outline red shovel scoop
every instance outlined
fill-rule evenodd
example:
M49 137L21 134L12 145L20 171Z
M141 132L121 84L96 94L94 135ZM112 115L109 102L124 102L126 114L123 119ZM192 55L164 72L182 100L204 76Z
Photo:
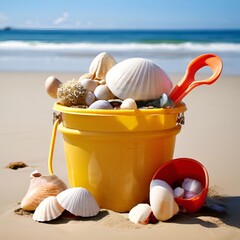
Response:
M204 54L196 58L188 65L187 70L183 78L174 88L171 92L169 96L172 101L176 104L178 104L190 91L196 87L204 84L208 84L209 85L215 82L219 77L222 71L223 64L222 63L221 59L217 56L213 54ZM197 71L206 66L210 67L213 73L212 76L206 79L202 80L196 80L195 77Z

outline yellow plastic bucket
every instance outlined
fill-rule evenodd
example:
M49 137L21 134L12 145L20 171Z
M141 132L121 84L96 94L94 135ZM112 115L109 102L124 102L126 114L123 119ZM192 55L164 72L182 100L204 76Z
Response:
M99 110L72 108L56 104L53 109L61 113L62 117L62 123L58 125L58 121L55 123L54 128L49 157L49 172L53 174L52 165L52 161L53 151L57 127L63 136L69 181L71 187L83 187L89 190L93 195L101 208L108 209L119 212L126 212L139 203L144 202L148 200L150 182L157 169L165 162L173 158L174 148L176 136L181 130L181 124L179 124L179 118L184 111L186 111L186 107L183 103L177 107L170 109L149 109L127 110Z

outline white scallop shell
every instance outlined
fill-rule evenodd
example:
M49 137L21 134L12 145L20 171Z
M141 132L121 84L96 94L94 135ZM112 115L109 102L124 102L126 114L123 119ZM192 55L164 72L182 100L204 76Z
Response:
M120 106L120 109L137 109L137 105L134 99L130 98L128 98L124 100Z
M75 216L87 217L91 217L97 215L100 210L100 209L97 203L94 198L89 191L84 188L80 187L76 187L74 188L70 188L64 191L57 195L57 200L60 205Z
M164 93L169 94L172 88L172 82L163 70L156 64L150 60L145 59L141 58L130 58L119 63L112 67L108 72L106 76L106 82L109 88L115 96L121 99L132 98L135 100L147 100L156 99L160 97Z
M166 183L167 182L162 181L158 184L154 183L150 185L150 205L153 213L156 218L160 221L166 221L178 213L179 209L178 205L177 204L174 199L173 192L168 190L172 188Z
M106 52L102 52L95 57L90 65L89 70L89 72L93 74L95 79L101 79L105 78L106 74L116 63L115 59L112 56Z
M152 211L150 205L148 204L142 203L137 205L131 209L128 215L129 220L134 223L139 224L137 223L143 224L147 224L149 221L150 216Z
M194 192L197 194L198 194L202 191L202 187L201 183L197 180L189 178L185 178L183 182L182 183L182 188L187 191Z
M38 205L33 215L33 220L40 222L50 221L60 216L64 210L64 209L58 202L55 196L51 196L46 198Z

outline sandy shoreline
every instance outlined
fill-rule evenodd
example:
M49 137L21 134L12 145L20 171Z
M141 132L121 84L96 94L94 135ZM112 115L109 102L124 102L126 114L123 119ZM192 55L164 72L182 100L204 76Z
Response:
M188 109L185 114L186 122L177 138L174 157L190 157L199 161L208 169L211 188L218 194L222 195L221 202L227 206L227 214L221 215L203 210L193 215L180 214L168 222L144 226L134 225L127 220L125 215L104 211L96 218L86 220L70 218L66 216L50 224L42 224L34 222L30 216L18 216L14 212L29 186L29 174L36 169L44 174L48 174L47 169L47 160L52 128L52 108L54 101L45 92L44 87L45 79L50 75L55 75L63 81L79 77L80 73L62 73L0 72L1 89L0 94L1 117L0 132L0 142L1 146L0 157L0 186L2 191L0 203L0 215L1 235L2 239L30 239L33 235L35 239L43 238L64 239L68 238L73 239L102 239L144 239L148 238L175 239L240 239L240 223L239 219L240 213L240 189L238 184L240 180L239 169L240 150L239 146L240 138L240 114L239 110L240 100L240 77L223 75L213 86L202 86L192 91L184 100ZM56 174L68 184L61 134L58 134L54 158L54 169ZM6 164L15 161L25 161L30 167L17 170L5 169ZM170 75L175 85L182 78L178 75Z

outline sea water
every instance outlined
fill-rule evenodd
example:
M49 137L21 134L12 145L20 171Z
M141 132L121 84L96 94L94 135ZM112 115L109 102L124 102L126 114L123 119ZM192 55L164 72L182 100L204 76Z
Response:
M206 53L213 53L218 55L222 58L224 65L223 73L227 74L236 75L240 74L240 30L36 30L13 29L9 30L0 30L0 71L35 71L70 72L72 71L82 73L88 72L89 65L95 56L101 52L108 52L119 62L128 58L139 57L150 59L155 62L168 73L184 73L189 62L199 55Z

